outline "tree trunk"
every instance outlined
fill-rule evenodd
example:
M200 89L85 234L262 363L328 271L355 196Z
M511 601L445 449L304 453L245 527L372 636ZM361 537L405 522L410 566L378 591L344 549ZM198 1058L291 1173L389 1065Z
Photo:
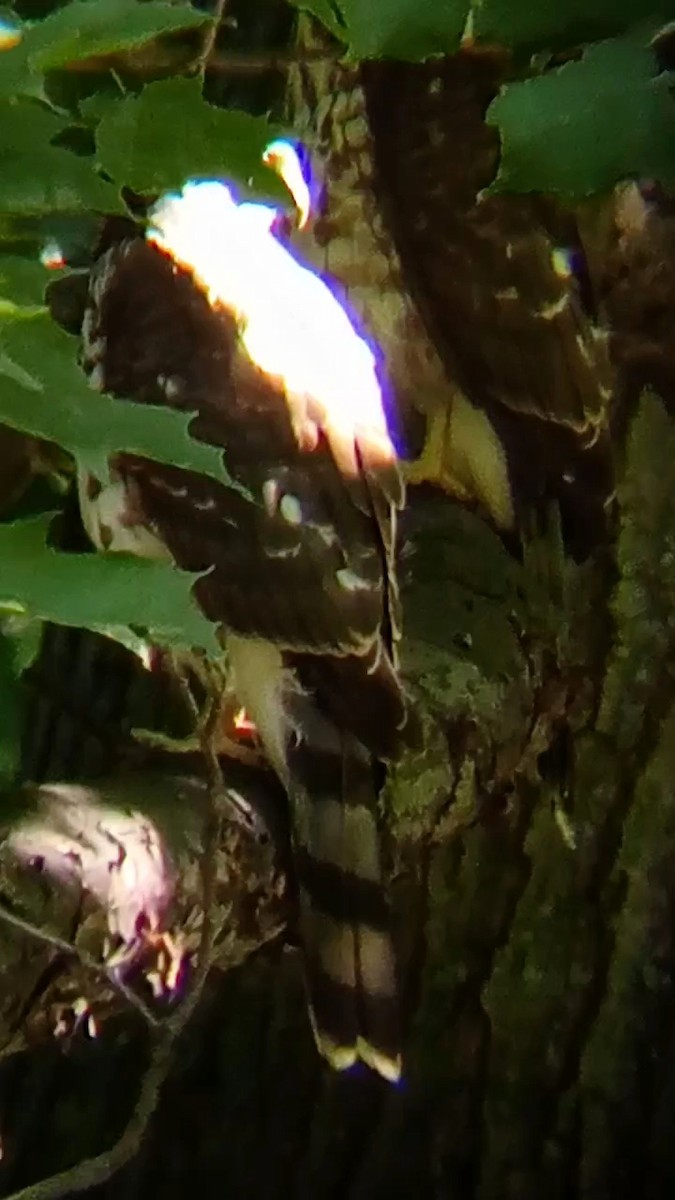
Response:
M394 884L405 1000L409 1019L404 1082L394 1089L360 1070L336 1077L317 1060L306 1018L298 953L278 945L210 982L199 1015L179 1045L169 1083L141 1155L108 1191L170 1197L196 1185L207 1194L277 1197L600 1197L668 1195L675 1178L668 1118L672 1089L674 845L673 756L675 730L669 675L672 501L665 467L675 449L675 434L659 400L644 401L630 439L618 540L619 584L613 563L578 566L561 556L554 536L530 546L521 567L481 520L444 501L415 506L406 665L431 714L427 750L392 777L388 796L394 835ZM137 1023L119 1019L94 1044L79 1035L66 1049L52 1044L6 1059L0 1071L5 1148L4 1191L109 1145L132 1106L144 1065Z

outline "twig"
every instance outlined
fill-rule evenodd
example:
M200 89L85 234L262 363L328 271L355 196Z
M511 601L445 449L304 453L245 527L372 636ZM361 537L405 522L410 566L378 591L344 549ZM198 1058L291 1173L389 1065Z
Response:
M122 1135L112 1148L92 1158L84 1160L74 1167L13 1193L7 1200L58 1200L73 1192L83 1191L105 1182L129 1161L137 1153L151 1117L156 1109L161 1087L168 1073L171 1062L171 1051L175 1038L171 1031L162 1027L154 1048L150 1065L144 1077L134 1111Z
M209 63L209 70L215 73L233 76L252 76L275 72L285 72L301 63L338 62L341 56L339 52L332 53L308 51L307 52L297 51L293 53L280 51L271 51L267 53L250 54L221 52L213 56Z
M4 906L0 905L0 920L18 929L28 936L52 947L65 955L76 958L88 970L97 976L102 977L131 1005L138 1010L151 1027L158 1027L162 1022L155 1016L142 999L119 978L112 971L105 962L101 962L80 948L55 934L39 927L14 914Z
M214 50L218 32L223 21L228 0L216 0L212 19L207 27L202 48L197 58L195 65L196 72L204 75L209 64L209 60Z
M203 48L196 60L160 43L139 51L106 56L94 56L71 63L68 67L69 72L75 74L99 73L104 67L117 73L122 72L141 77L156 72L175 72L188 69L192 62L192 70L202 70ZM278 51L247 53L221 51L209 53L208 72L225 75L250 77L275 72L283 72L301 63L339 62L341 55L339 48L333 54L325 51L301 50L292 52Z

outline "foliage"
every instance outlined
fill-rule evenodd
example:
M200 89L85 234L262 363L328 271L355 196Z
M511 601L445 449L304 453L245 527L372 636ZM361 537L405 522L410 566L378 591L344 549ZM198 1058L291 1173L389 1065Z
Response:
M560 68L508 86L492 104L487 120L501 129L503 145L501 164L493 191L547 191L574 198L606 190L618 180L634 175L657 179L671 188L675 183L675 157L671 148L675 126L675 108L668 74L655 75L655 62L650 43L655 27L642 26L629 34L588 47L580 60L567 62Z
M281 187L262 162L262 154L271 138L281 132L265 120L242 112L226 111L204 103L199 79L171 79L147 85L139 96L122 97L101 120L96 133L97 157L104 171L136 191L149 194L180 187L187 177L212 177L222 172L225 162L229 174L248 185L255 192L268 195L272 191L283 198Z
M349 52L354 58L385 57L405 59L421 59L431 54L450 53L457 49L466 23L469 5L467 0L451 0L441 5L429 0L424 4L415 6L408 0L392 0L387 5L380 0L341 0L333 6L329 0L292 0L299 7L310 11L321 20L333 34L348 43Z
M126 213L131 191L138 200L180 185L187 176L227 175L242 193L283 198L277 178L262 164L262 148L280 131L281 121L218 105L214 79L205 75L202 48L210 31L210 13L181 0L72 0L43 5L46 16L18 25L16 44L0 53L0 423L65 450L72 474L76 462L100 473L109 453L124 449L209 474L228 483L226 456L190 438L190 416L99 397L95 405L77 362L77 341L52 321L44 296L50 273L38 260L56 230L70 230L62 245L78 245L78 266L91 258L103 216ZM605 190L619 180L641 173L671 185L675 179L675 113L665 36L653 47L654 32L675 16L675 0L447 0L288 0L289 5L317 17L335 38L335 53L353 60L382 57L414 60L457 51L463 39L503 44L514 54L510 79L490 108L488 120L499 130L503 151L494 191L551 191L572 199ZM162 566L60 554L45 545L48 515L28 520L12 495L13 506L0 513L0 600L33 617L104 629L130 624L148 627L165 640L213 646L210 633L189 599L190 580ZM490 648L499 644L501 657L512 655L511 641L500 634L499 604L488 594L469 618L459 583L456 589L459 622L492 669L480 678L489 695L500 672ZM18 713L22 660L6 631L0 636L0 713ZM14 770L18 721L4 715L0 729L0 776ZM412 638L409 653L423 657L437 614L426 613L422 578L415 603L425 638ZM38 505L50 512L59 505L61 492L47 489ZM455 681L462 649L450 646ZM220 32L218 46L228 52L228 24ZM263 57L267 48L263 41L250 48ZM0 461L1 473L12 473L11 461ZM467 679L475 668L475 654L467 663Z
M79 463L100 477L105 476L107 457L122 448L158 460L193 469L227 482L228 478L222 459L222 452L190 439L188 432L190 417L175 411L166 412L158 408L133 406L104 396L95 405L91 403L91 392L76 360L76 342L55 324L44 309L18 308L4 319L0 327L0 371L3 419L14 427L42 439L59 442Z
M432 0L298 0L290 0L295 7L313 14L336 37L346 44L352 57L386 57L416 60L435 54L455 52L466 34L475 39L504 45L518 52L540 52L575 47L587 40L622 34L634 26L652 20L664 21L675 16L672 0L582 0L542 0L537 5L528 0L447 0L442 5Z
M93 629L141 626L150 630L163 642L204 648L213 654L218 650L214 629L193 606L190 593L195 577L175 569L168 564L148 561L125 555L107 555L62 553L51 548L46 541L50 523L49 514L0 525L0 558L4 564L0 589L0 611L4 601L12 611L21 607L32 617Z

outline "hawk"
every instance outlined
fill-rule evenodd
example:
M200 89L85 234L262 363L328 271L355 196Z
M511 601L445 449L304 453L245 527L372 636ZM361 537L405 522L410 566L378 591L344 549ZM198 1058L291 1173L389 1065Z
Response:
M408 483L433 483L465 503L476 504L502 532L528 530L533 516L555 503L560 509L567 545L582 557L605 539L614 483L609 428L617 384L607 325L596 317L576 214L547 196L489 195L499 165L499 135L485 120L488 107L515 69L506 49L464 42L459 53L418 63L383 59L347 62L310 14L299 20L298 60L289 73L288 113L312 167L313 217L293 236L293 244L333 278L380 346L407 435L407 454L423 453L406 470Z
M400 623L395 563L396 517L405 497L385 414L375 354L322 278L299 261L275 235L276 209L239 201L222 181L189 183L154 206L147 229L109 246L92 269L82 332L82 361L93 388L136 403L161 404L193 414L191 435L222 449L231 484L125 453L114 456L106 483L81 474L79 488L84 525L97 548L169 558L186 571L204 572L193 591L205 615L219 627L234 689L289 796L310 1011L319 1050L340 1070L362 1059L388 1079L397 1079L401 1069L395 975L375 809L385 763L400 754L413 726L395 660Z

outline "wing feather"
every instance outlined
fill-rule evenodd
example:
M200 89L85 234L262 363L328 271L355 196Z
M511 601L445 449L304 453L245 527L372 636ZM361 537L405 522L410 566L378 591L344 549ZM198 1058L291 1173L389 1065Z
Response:
M171 406L192 414L191 434L223 449L226 468L236 486L125 453L114 459L112 488L134 503L123 519L125 540L138 524L185 569L204 572L195 585L196 598L206 615L221 626L229 656L232 684L252 718L270 760L285 785L291 803L308 992L318 1046L334 1066L344 1067L361 1057L390 1080L400 1073L398 1002L377 824L377 794L383 775L379 760L397 755L408 731L407 705L394 663L399 624L395 566L395 516L403 497L394 451L386 429L372 354L352 329L359 367L338 368L346 315L336 318L337 346L314 344L312 314L303 308L300 335L280 308L273 343L261 342L260 313L276 321L269 297L257 297L265 280L240 278L236 303L217 229L214 234L222 271L209 283L207 260L198 271L186 261L194 231L178 223L187 240L180 255L140 238L110 248L94 270L84 331L84 364L98 387L124 399ZM317 278L309 290L330 315L336 303ZM165 228L170 233L178 217L170 200ZM290 291L287 306L292 313L301 298ZM322 384L321 356L329 369Z
M375 464L364 474L346 478L336 462L326 430L318 425L315 439L297 437L298 422L280 380L271 379L245 355L233 314L220 304L214 307L190 276L154 247L140 239L110 248L95 271L87 322L84 368L97 373L97 385L114 395L148 403L162 403L196 414L191 426L192 435L223 448L228 472L254 499L211 479L126 454L118 456L114 467L122 479L133 480L145 523L162 538L180 567L211 572L196 588L207 615L241 634L268 637L284 648L311 653L364 654L387 626L388 576L392 560L394 509L390 501L395 464L384 464L380 485Z

